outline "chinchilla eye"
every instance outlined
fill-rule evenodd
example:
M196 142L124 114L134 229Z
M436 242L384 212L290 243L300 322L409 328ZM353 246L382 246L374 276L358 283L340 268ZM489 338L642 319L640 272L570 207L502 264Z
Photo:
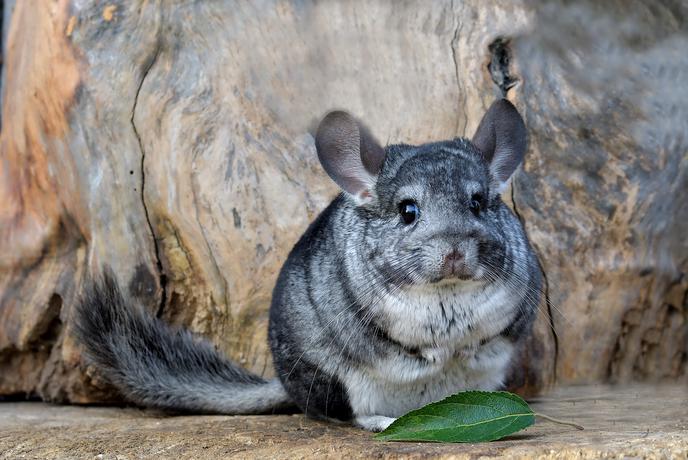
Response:
M403 222L407 225L413 223L417 219L419 214L419 210L418 206L416 202L412 200L403 200L399 205L399 212L401 216Z
M483 197L481 194L477 193L472 195L469 207L471 211L472 211L475 216L479 215L482 209Z

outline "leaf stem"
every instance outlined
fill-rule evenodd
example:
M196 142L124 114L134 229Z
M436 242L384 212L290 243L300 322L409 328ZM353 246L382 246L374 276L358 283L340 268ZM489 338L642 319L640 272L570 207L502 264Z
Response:
M575 428L578 430L584 430L584 427L580 425L570 422L563 421L543 414L537 413L534 414L534 415L541 418L554 423L559 424L570 426Z

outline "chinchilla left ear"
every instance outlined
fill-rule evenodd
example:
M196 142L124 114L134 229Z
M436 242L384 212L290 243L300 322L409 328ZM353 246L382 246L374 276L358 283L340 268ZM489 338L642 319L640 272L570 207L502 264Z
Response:
M527 147L525 123L515 107L507 99L501 99L494 102L483 117L472 139L472 143L481 151L488 162L491 174L496 183L497 189L500 193L504 189L513 173L523 160Z
M367 129L352 116L345 111L334 111L326 115L319 125L315 140L316 148L320 162L327 173L344 191L352 195L358 203L362 204L371 200L374 192L374 187L385 157L385 150L374 138Z

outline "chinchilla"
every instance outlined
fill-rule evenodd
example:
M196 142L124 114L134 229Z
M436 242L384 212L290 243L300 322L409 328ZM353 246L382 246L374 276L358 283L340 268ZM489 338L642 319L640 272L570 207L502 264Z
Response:
M498 100L489 108L471 141L461 138L417 146L402 144L381 147L362 124L341 110L325 116L316 134L316 151L324 169L343 191L313 222L293 248L281 270L273 293L269 325L269 341L277 378L269 381L252 374L221 356L211 344L193 336L188 330L172 328L125 299L109 270L88 286L76 310L76 330L87 357L128 399L136 403L166 410L232 414L264 413L295 405L311 417L347 421L369 430L380 430L408 411L465 389L501 389L515 349L529 333L538 307L541 288L541 271L521 224L499 195L526 154L526 128L515 107L506 100Z

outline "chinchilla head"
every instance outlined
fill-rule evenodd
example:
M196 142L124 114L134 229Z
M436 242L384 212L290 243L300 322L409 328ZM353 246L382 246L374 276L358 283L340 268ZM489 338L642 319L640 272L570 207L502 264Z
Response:
M363 255L362 259L384 276L387 282L395 284L422 284L461 280L479 280L498 270L504 257L509 232L521 232L520 228L513 219L505 219L500 193L523 158L526 148L526 130L522 119L512 104L505 100L498 100L487 111L471 141L462 138L416 146L399 144L382 148L364 126L349 114L339 111L328 114L317 129L316 146L319 158L325 170L346 193L354 218L348 221L353 227L344 233L357 240L356 249Z

